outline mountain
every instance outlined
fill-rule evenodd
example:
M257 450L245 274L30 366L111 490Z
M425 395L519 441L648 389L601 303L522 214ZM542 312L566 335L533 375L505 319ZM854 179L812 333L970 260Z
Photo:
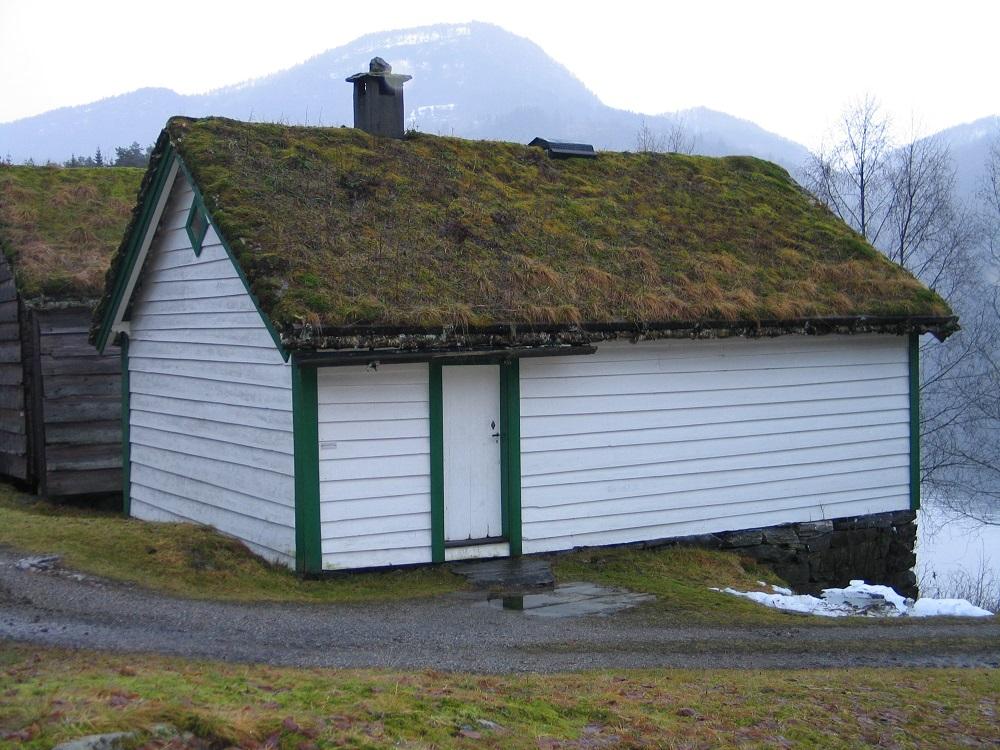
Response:
M370 34L276 74L198 95L184 96L163 88L142 89L82 106L58 109L40 115L0 125L0 157L9 154L16 163L27 159L64 161L74 154L93 154L98 145L105 154L134 141L152 143L170 115L202 116L211 114L243 119L331 125L352 123L351 89L343 79L366 68L371 56L380 55L394 65L394 71L414 75L406 87L408 126L429 133L525 142L536 136L589 142L602 149L625 150L635 148L636 136L643 123L652 133L665 133L681 122L690 132L695 152L712 155L745 154L761 156L795 170L806 156L805 148L746 121L704 108L663 115L643 115L605 106L586 86L533 42L490 24L439 25Z
M1000 116L988 116L969 123L958 125L939 132L931 137L941 140L948 144L956 171L958 193L965 199L973 198L981 188L990 147L995 139L1000 139Z

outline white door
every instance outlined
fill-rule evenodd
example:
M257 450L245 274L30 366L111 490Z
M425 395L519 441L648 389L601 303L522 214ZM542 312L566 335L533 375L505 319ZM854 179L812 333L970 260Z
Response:
M493 539L502 536L500 461L500 390L498 365L454 365L442 367L442 399L445 543Z

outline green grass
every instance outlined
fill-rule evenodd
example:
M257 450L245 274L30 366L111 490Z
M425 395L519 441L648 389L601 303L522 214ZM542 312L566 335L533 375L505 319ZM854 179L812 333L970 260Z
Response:
M63 555L66 567L188 598L247 601L334 602L370 601L436 595L464 588L464 580L441 566L369 573L346 573L330 579L303 581L282 566L268 564L237 541L201 525L146 522L112 513L49 503L0 485L0 543L34 553L55 553ZM594 549L551 556L554 572L560 582L585 580L655 594L658 599L639 608L642 616L691 624L770 624L789 621L790 616L741 599L710 591L708 586L758 588L757 581L781 582L772 572L734 554L685 548L665 548L656 550Z
M0 642L0 749L46 750L58 742L86 734L128 730L139 732L138 742L148 741L157 725L167 724L207 741L202 747L309 749L344 747L465 748L730 748L981 747L996 741L1000 671L987 669L714 670L593 671L570 674L483 675L365 670L296 669L190 661L145 655L121 655L32 647Z
M373 572L347 572L319 580L303 580L283 566L268 564L239 542L204 525L157 523L125 518L118 513L52 503L20 493L0 483L0 544L30 553L62 555L64 567L186 598L236 601L338 603L393 600L438 595L466 589L466 582L446 565ZM594 548L548 556L558 582L586 581L654 594L656 599L617 616L648 624L670 626L743 627L786 625L821 627L898 627L906 624L898 619L833 618L811 617L784 612L714 591L710 587L760 590L759 581L784 584L770 569L734 553L681 547L652 549Z
M35 553L55 553L63 555L66 567L188 598L247 601L332 602L373 601L427 596L462 589L463 580L443 568L426 568L344 575L324 580L304 581L282 566L268 564L237 541L204 526L169 523L149 523L115 514L56 505L18 493L5 485L0 485L0 544Z
M110 261L120 242L139 189L143 170L135 168L79 168L0 166L0 247L11 262L17 279L18 292L25 300L43 296L53 299L93 300L100 296Z
M666 623L715 625L720 626L735 625L789 623L794 617L747 600L711 591L710 587L760 590L759 581L784 585L772 571L748 559L742 559L734 553L679 547L655 549L591 549L553 557L553 570L560 581L582 580L654 594L657 600L641 607L635 614ZM808 618L810 622L823 618Z

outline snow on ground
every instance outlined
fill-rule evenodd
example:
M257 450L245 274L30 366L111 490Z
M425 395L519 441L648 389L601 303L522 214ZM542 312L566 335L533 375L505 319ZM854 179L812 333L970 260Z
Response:
M757 591L742 592L729 588L711 590L749 599L770 607L790 611L831 617L854 616L896 617L901 616L920 617L946 615L951 616L979 617L992 616L992 612L975 606L963 599L942 599L922 598L916 601L902 597L890 587L878 585L870 585L861 580L851 580L849 587L824 589L821 598L809 595L796 595L788 589L771 585L772 593Z

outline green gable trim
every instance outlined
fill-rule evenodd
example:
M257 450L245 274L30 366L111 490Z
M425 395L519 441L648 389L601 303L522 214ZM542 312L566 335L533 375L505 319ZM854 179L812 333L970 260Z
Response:
M920 379L919 356L919 334L909 333L908 352L909 374L910 450L909 460L910 470L910 508L915 511L920 509L921 458L920 453Z
M121 380L121 430L122 452L122 512L126 517L130 516L131 508L131 494L130 471L131 466L130 449L130 396L129 351L129 339L128 335L123 335L120 340Z
M107 344L116 313L123 301L123 297L129 281L132 275L140 247L150 228L150 223L156 206L159 202L166 180L172 169L173 161L176 156L172 145L168 142L164 148L164 153L157 168L152 187L141 209L138 224L127 240L123 264L113 281L110 296L111 303L107 306L95 342L98 349L103 351Z
M176 161L179 173L183 174L195 194L185 228L196 254L200 255L201 247L209 227L215 227L218 237L264 325L284 360L288 361L290 352L283 346L280 336L269 317L262 309L257 298L252 292L248 279L225 237L221 234L206 205L202 194L186 166L168 141L154 179L154 185L145 198L141 210L141 217L136 229L128 237L123 261L113 281L113 287L95 343L99 350L103 350L109 339L115 315L121 304L127 304L128 300L123 299L129 280L136 270L135 265L144 239L152 228L150 222L156 206L160 201L167 177ZM191 228L199 211L204 218L204 229L194 233Z
M319 449L318 420L317 372L315 368L301 367L293 361L291 370L294 447L295 560L297 572L304 575L316 574L322 571L322 545L320 521Z
M209 227L209 222L206 211L200 197L196 192L196 196L192 203L185 226L186 231L190 241L196 257L200 257L202 249L203 242Z
M501 443L501 486L503 513L503 533L508 538L510 556L520 556L522 551L521 490L521 472L519 360L514 359L500 363L501 406L500 419Z
M442 363L431 361L429 365L429 406L430 442L431 513L432 562L441 563L445 561L444 500L443 431L442 372Z

